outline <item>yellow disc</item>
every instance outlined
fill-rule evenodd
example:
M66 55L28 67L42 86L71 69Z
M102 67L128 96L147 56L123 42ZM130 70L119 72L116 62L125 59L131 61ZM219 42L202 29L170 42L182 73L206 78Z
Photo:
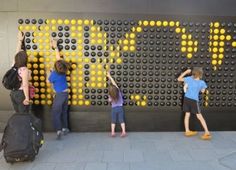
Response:
M84 24L87 25L89 25L90 21L89 23L89 20L84 20Z
M156 26L161 26L162 24L162 22L161 21L157 21L156 24Z
M130 44L133 45L135 44L135 40L131 39L133 40L130 40Z
M185 35L184 33L181 37L183 38L181 39L186 39L187 37L186 33Z
M223 34L225 33L225 29L220 29L220 33Z
M63 20L62 19L58 19L57 22L59 25L63 24Z
M186 47L182 47L181 50L181 52L186 52Z
M214 53L218 52L218 48L214 47L213 50Z
M119 58L116 60L117 64L121 64L122 63L122 59L120 58Z
M224 41L220 41L219 46L224 46Z
M187 45L187 42L185 41L181 41L181 45L183 46Z
M168 26L168 22L167 21L163 21L163 26L166 26L164 27Z
M135 47L134 46L130 46L130 51L135 51Z
M175 31L176 33L180 33L181 31L181 29L180 28L176 28Z
M188 47L187 51L190 52L194 51L193 50L193 48L192 47Z
M131 39L135 38L136 34L135 36L135 33L131 33L130 36Z
M235 47L236 47L236 41L234 41L233 43L232 41L232 46Z
M155 26L155 21L150 21L150 26Z
M80 105L80 106L84 104L83 100L79 100L78 104Z
M222 60L218 60L218 65L221 65L222 64Z
M174 21L170 21L169 24L171 27L175 26L175 22Z
M141 32L142 30L142 28L141 27L137 27L136 31L137 29L137 32Z
M226 40L231 40L231 36L229 35L227 35L226 38Z
M141 104L141 106L146 106L146 101L142 101Z
M220 40L224 40L225 39L225 35L220 35Z
M39 100L36 100L35 99L34 104L39 105L40 101L39 103Z
M214 59L218 58L217 57L217 54L213 54L212 57Z
M218 41L214 41L213 44L213 46L218 46Z
M135 95L135 100L140 100L141 97L139 95Z
M188 53L187 56L188 59L191 59L192 58L192 54L190 53Z
M188 41L188 45L191 46L193 45L193 41Z
M128 51L129 47L128 49L128 46L123 46L123 50L126 51Z
M80 25L84 24L83 23L83 22L80 18L78 21L77 19L77 24Z
M148 24L148 21L144 20L146 21L143 21L143 25L146 26L148 26L149 22Z
M218 40L219 38L219 36L218 35L214 35L213 38L214 40Z
M74 19L72 19L71 22L72 25L76 24L76 20Z
M219 29L214 29L214 34L218 34L219 33Z
M212 65L216 65L217 64L217 60L212 60Z
M71 22L67 19L65 19L64 22L65 25L67 25Z
M219 59L223 59L224 57L224 55L223 54L219 54L218 57Z
M215 22L214 25L214 27L219 27L220 23L219 25L219 22Z
M126 38L124 41L123 39L123 44L127 45L129 42Z
M85 101L85 104L86 106L90 105L90 101L86 100L88 101Z

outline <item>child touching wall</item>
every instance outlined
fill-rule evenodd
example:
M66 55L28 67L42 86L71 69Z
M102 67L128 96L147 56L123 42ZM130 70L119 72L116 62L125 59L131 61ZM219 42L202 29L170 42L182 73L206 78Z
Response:
M108 88L109 97L109 101L110 101L112 106L111 119L112 117L111 126L111 136L114 137L116 136L115 131L115 127L118 119L121 126L122 132L120 136L123 137L127 136L126 135L126 131L124 119L123 99L121 92L118 86L114 80L111 76L109 72L107 72L107 76L111 82L111 83Z

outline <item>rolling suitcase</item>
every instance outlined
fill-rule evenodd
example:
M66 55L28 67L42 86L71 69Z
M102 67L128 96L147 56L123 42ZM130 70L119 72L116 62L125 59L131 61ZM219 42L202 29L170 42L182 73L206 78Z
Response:
M14 114L8 121L6 126L2 137L2 141L0 147L0 151L3 150L3 154L6 161L6 162L11 163L27 161L33 161L43 143L42 124L40 119L36 118L34 115L30 114Z

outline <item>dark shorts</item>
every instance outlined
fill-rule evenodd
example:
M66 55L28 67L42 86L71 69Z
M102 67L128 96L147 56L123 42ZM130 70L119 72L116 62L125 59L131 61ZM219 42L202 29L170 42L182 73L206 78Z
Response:
M196 114L201 113L200 108L198 102L198 101L185 97L184 98L183 107L183 111L185 112L189 112L193 114Z
M115 106L117 107L113 107L112 110L111 114L112 122L113 123L117 123L117 117L119 122L120 123L124 123L124 113L123 106Z

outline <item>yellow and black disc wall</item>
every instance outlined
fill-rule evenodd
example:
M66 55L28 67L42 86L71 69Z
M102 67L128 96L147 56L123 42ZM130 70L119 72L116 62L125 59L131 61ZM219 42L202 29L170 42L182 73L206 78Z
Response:
M70 125L73 131L103 131L109 129L111 105L108 101L108 92L107 88L109 83L105 71L109 71L119 85L124 96L124 104L127 128L132 131L177 131L183 129L183 114L181 110L183 95L183 85L177 82L177 77L185 70L194 66L203 67L204 73L203 78L208 86L206 93L200 95L200 105L210 129L217 130L235 130L236 108L235 62L236 56L236 17L187 15L183 13L178 15L148 14L141 14L137 14L87 13L35 13L10 16L13 21L10 25L15 26L10 30L19 30L25 32L25 45L29 58L28 68L32 71L31 83L36 87L36 94L33 100L32 112L43 119L45 130L52 130L50 108L53 101L53 90L51 84L46 81L46 73L53 68L55 60L55 53L50 47L50 37L58 39L59 48L66 61L71 62L71 68L66 75L69 87ZM196 120L191 122L195 129L201 129Z

